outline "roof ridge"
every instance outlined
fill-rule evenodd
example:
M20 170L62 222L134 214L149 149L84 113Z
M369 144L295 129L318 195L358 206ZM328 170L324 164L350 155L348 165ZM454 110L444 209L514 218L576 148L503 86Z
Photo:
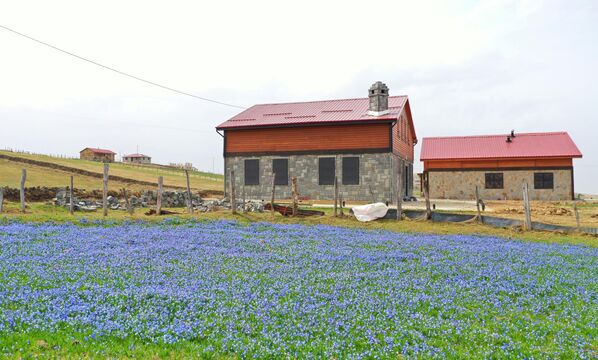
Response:
M357 98L347 98L337 99L323 100L301 101L290 102L268 103L264 103L256 104L249 108L250 109L257 106L268 105L277 105L300 104L311 103L332 102L341 101L362 100L366 100L369 98L367 97L361 97ZM408 98L408 95L395 95L393 96L389 96L389 98Z
M431 139L451 139L474 138L487 138L500 137L509 136L511 133L506 133L504 134L498 134L476 135L449 136L427 137L423 137L422 140ZM555 135L564 135L569 133L565 131L557 131L555 132L542 132L520 133L515 133L515 137L522 136L532 136Z

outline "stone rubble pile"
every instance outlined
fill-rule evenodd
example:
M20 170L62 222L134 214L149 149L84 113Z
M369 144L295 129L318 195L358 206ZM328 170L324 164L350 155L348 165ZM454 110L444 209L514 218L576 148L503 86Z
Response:
M231 203L227 198L215 200L203 200L198 194L192 194L192 203L195 210L201 212L211 212L211 211L231 209ZM187 207L186 192L182 191L164 191L162 195L162 207L167 208ZM139 196L129 196L130 205L134 208L146 208L151 205L155 205L157 200L157 191L146 190ZM73 198L74 211L95 211L103 206L102 201ZM264 201L252 200L245 201L245 206L239 201L237 201L237 210L240 212L264 212ZM57 190L56 195L52 200L54 205L68 208L71 200L69 192L64 188ZM113 210L126 210L126 203L124 199L120 199L114 196L107 196L107 201L109 208Z

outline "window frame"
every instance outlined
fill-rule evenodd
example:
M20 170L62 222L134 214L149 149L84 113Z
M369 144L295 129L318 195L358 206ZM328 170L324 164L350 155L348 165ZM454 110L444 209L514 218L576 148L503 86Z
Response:
M360 165L361 161L359 156L346 156L342 158L342 162L341 166L342 170L342 185L360 185ZM349 165L345 163L351 160L357 160L357 165L356 169L357 173L356 176L350 176L351 174L346 171L346 167Z
M534 189L541 190L554 190L554 173L552 172L535 172L534 175ZM546 176L549 176L549 179L546 179ZM538 177L544 177L540 179Z
M327 156L329 157L318 157L318 185L324 186L329 185L334 185L334 179L336 175L336 157L331 157ZM325 179L323 180L328 180L330 181L323 182L322 175L322 160L329 161L331 161L333 166L332 167L332 171L331 175L332 175L330 179Z
M252 186L259 185L260 183L260 160L258 159L245 159L244 162L244 185L247 186ZM248 163L253 163L253 162L257 163L257 167L255 179L255 183L251 182L248 182L248 180L253 180L254 179L249 179L247 170L248 168Z
M275 177L274 180L274 184L277 186L288 186L289 184L289 159L287 158L273 158L272 161L272 173L273 171ZM283 161L286 163L286 172L276 171L275 166L275 162L280 162ZM282 177L283 175L285 181L281 181L280 177Z
M493 172L495 173L485 173L485 189L491 189L489 190L498 189L504 189L504 173L500 172L501 173L497 173ZM495 179L488 179L492 177L493 177L495 176L501 180ZM494 186L493 183L497 183Z

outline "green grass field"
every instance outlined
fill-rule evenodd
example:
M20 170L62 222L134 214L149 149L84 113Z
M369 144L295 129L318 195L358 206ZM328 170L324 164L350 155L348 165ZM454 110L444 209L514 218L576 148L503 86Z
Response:
M0 159L0 186L18 187L22 167L28 169L28 177L27 186L65 186L71 173L56 169ZM183 170L152 165L138 165L118 163L110 163L110 174L131 179L156 183L158 176L163 176L165 187L171 186L186 187L186 178ZM76 168L101 174L103 170L103 164L98 162L76 159L65 159L42 155L23 154L4 151L0 151L0 154ZM190 185L193 190L205 190L222 191L223 185L223 175L190 170ZM76 182L75 187L90 190L102 188L101 179L76 174ZM129 189L136 190L148 186L128 185ZM118 188L123 187L120 183L114 182Z

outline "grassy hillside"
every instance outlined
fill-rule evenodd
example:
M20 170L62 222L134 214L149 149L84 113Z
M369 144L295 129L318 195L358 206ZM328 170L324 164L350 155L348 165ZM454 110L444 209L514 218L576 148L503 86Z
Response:
M99 174L103 173L103 163L76 159L65 159L42 155L24 154L9 152L0 150L0 155L3 155L44 162L48 166L41 166L5 159L0 159L0 186L18 187L22 167L28 170L27 186L65 186L69 180L70 172L52 168L52 164L83 170ZM186 187L185 175L183 170L156 165L137 165L118 163L111 163L110 168L110 175L140 181L156 183L158 176L163 176L165 187ZM222 191L223 185L223 175L194 171L189 171L190 181L192 190L199 190ZM95 177L75 174L75 187L90 190L102 188L102 180ZM147 188L147 185L143 185L112 181L111 185L118 187L126 187L130 189L140 189Z

